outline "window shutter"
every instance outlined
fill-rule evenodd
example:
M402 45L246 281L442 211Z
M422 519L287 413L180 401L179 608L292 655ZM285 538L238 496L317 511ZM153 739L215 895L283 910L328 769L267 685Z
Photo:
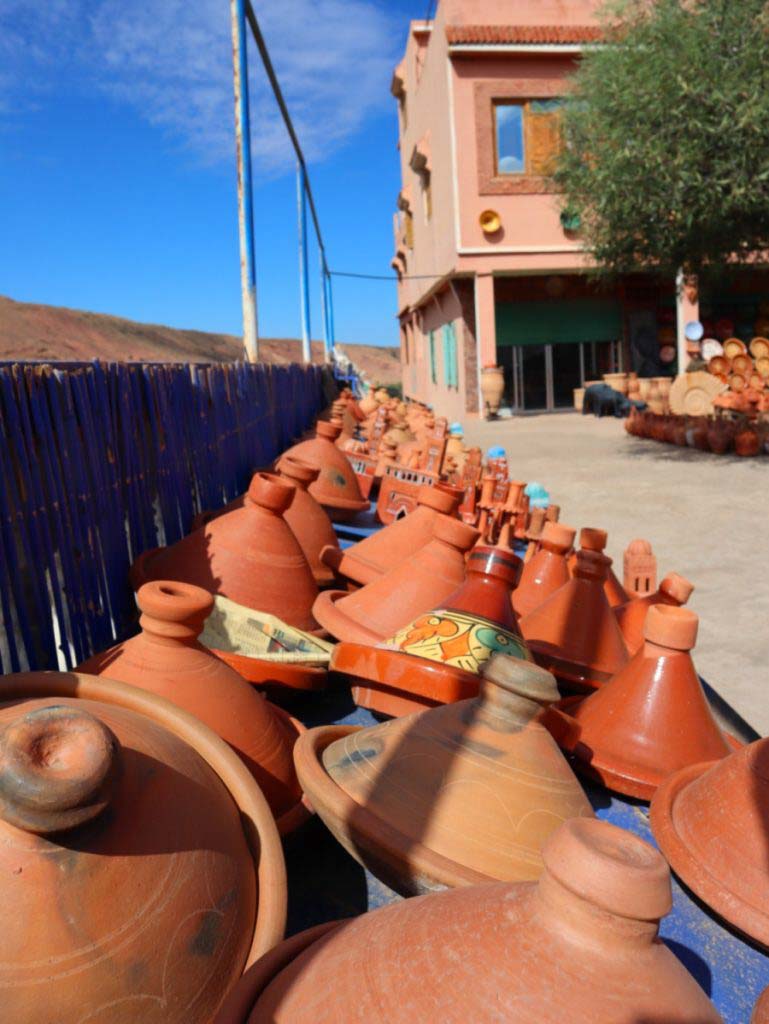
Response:
M435 333L432 329L429 333L429 343L430 365L431 378L433 385L437 384L436 350L435 345Z
M452 380L450 354L450 325L447 324L442 327L442 345L443 367L444 384L447 388L452 386Z
M528 108L526 122L526 145L528 160L528 172L533 175L547 176L553 172L555 164L561 145L561 113L557 110L538 112Z
M456 326L454 322L450 326L450 361L452 377L452 384L457 390L459 385L458 380L457 343L456 332Z

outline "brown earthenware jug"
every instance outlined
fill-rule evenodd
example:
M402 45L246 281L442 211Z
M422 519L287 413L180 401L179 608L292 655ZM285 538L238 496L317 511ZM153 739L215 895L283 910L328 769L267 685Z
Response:
M543 851L544 871L537 882L493 883L413 898L373 911L331 929L304 934L282 945L247 974L215 1024L367 1024L387 1018L388 1024L500 1024L653 1024L724 1024L718 1012L686 968L658 937L659 921L672 909L670 872L660 853L641 839L604 821L573 817L552 834ZM247 988L251 1013L243 1009L243 990Z
M518 616L526 615L570 579L567 557L573 546L576 533L574 529L559 523L547 521L544 526L538 550L524 567L520 582L512 595L513 606Z
M661 582L657 590L649 594L634 598L622 605L615 608L614 612L630 654L634 654L644 643L644 628L649 608L655 605L664 605L678 607L685 605L694 589L694 585L678 573L669 573Z
M369 501L362 496L352 464L343 451L336 447L335 442L342 430L342 423L319 420L316 424L315 436L294 445L285 452L283 457L293 457L319 469L319 477L310 484L308 490L325 509L334 521L344 521L369 508Z
M163 697L197 717L232 746L250 770L266 797L282 831L301 801L301 792L294 769L291 751L298 732L287 715L272 706L235 671L198 642L198 637L213 606L213 596L199 587L166 581L146 583L137 593L137 601L142 612L140 634L90 659L79 667L78 671L128 683Z

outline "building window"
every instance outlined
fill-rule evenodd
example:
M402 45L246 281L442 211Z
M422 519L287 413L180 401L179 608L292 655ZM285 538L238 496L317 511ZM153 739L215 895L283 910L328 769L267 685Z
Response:
M431 329L428 336L429 342L430 368L431 380L433 385L437 385L437 362L436 355L435 332Z
M498 101L493 104L495 127L496 159L496 174L502 176L523 174L544 176L550 174L561 145L561 124L560 111L563 100L557 99L514 102Z
M404 239L405 243L409 249L413 249L414 245L413 214L409 211L404 211Z
M431 174L430 172L425 170L420 175L420 180L422 188L422 194L424 214L426 223L430 221L432 214Z
M524 112L524 105L519 103L496 103L494 108L496 127L496 169L498 174L507 174L524 173L525 167Z
M442 331L443 355L444 379L446 387L451 388L458 388L458 377L457 354L456 333L455 324L452 322L443 326Z

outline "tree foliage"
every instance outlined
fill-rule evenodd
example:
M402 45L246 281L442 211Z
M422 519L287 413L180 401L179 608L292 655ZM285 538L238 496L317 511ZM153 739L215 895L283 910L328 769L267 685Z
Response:
M639 268L673 275L679 267L706 276L749 261L769 247L769 3L765 0L615 0L605 9L607 45L587 51L573 80L574 86L563 112L564 145L555 176L566 209L580 216L584 240L600 270L612 275Z

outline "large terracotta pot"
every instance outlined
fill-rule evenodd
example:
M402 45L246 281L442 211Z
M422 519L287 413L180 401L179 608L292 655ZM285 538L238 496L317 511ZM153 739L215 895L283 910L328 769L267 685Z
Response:
M487 415L494 416L498 413L505 388L504 371L501 366L482 367L481 376L481 391L485 410Z
M340 435L342 428L340 423L319 420L316 425L315 436L292 446L284 455L298 459L319 469L319 476L308 488L310 493L327 511L334 521L345 521L368 509L370 503L362 495L353 468L346 454L335 446L335 442Z
M136 599L142 612L140 634L90 659L79 667L78 671L127 683L157 694L194 715L230 744L251 771L268 801L282 832L295 820L301 806L302 795L294 770L291 750L299 732L289 718L274 708L235 671L197 641L205 621L213 607L213 598L208 592L192 585L169 582L150 582L139 589Z
M4 921L0 944L3 973L2 1017L9 1022L80 1024L86 1020L125 1024L208 1024L244 969L282 938L286 910L285 866L273 817L253 778L234 752L202 723L165 700L121 683L78 674L30 673L0 679L0 872Z
M644 629L649 608L654 605L668 605L678 607L686 604L694 589L694 585L678 573L670 573L664 577L656 591L630 600L614 609L615 615L630 654L635 654L644 643Z
M332 1024L365 1024L387 1020L387 1024L500 1024L647 1024L723 1024L721 1017L694 978L658 936L660 919L672 909L670 874L663 858L651 845L607 822L573 817L552 835L543 851L545 869L538 882L493 883L409 899L360 916L333 929L295 937L259 963L240 984L246 1001L233 996L233 1012L222 1013L214 1024Z
M570 579L570 574L567 557L573 546L576 532L573 528L554 522L547 522L544 527L539 549L525 566L518 586L512 594L512 602L517 615L521 616L529 613Z

